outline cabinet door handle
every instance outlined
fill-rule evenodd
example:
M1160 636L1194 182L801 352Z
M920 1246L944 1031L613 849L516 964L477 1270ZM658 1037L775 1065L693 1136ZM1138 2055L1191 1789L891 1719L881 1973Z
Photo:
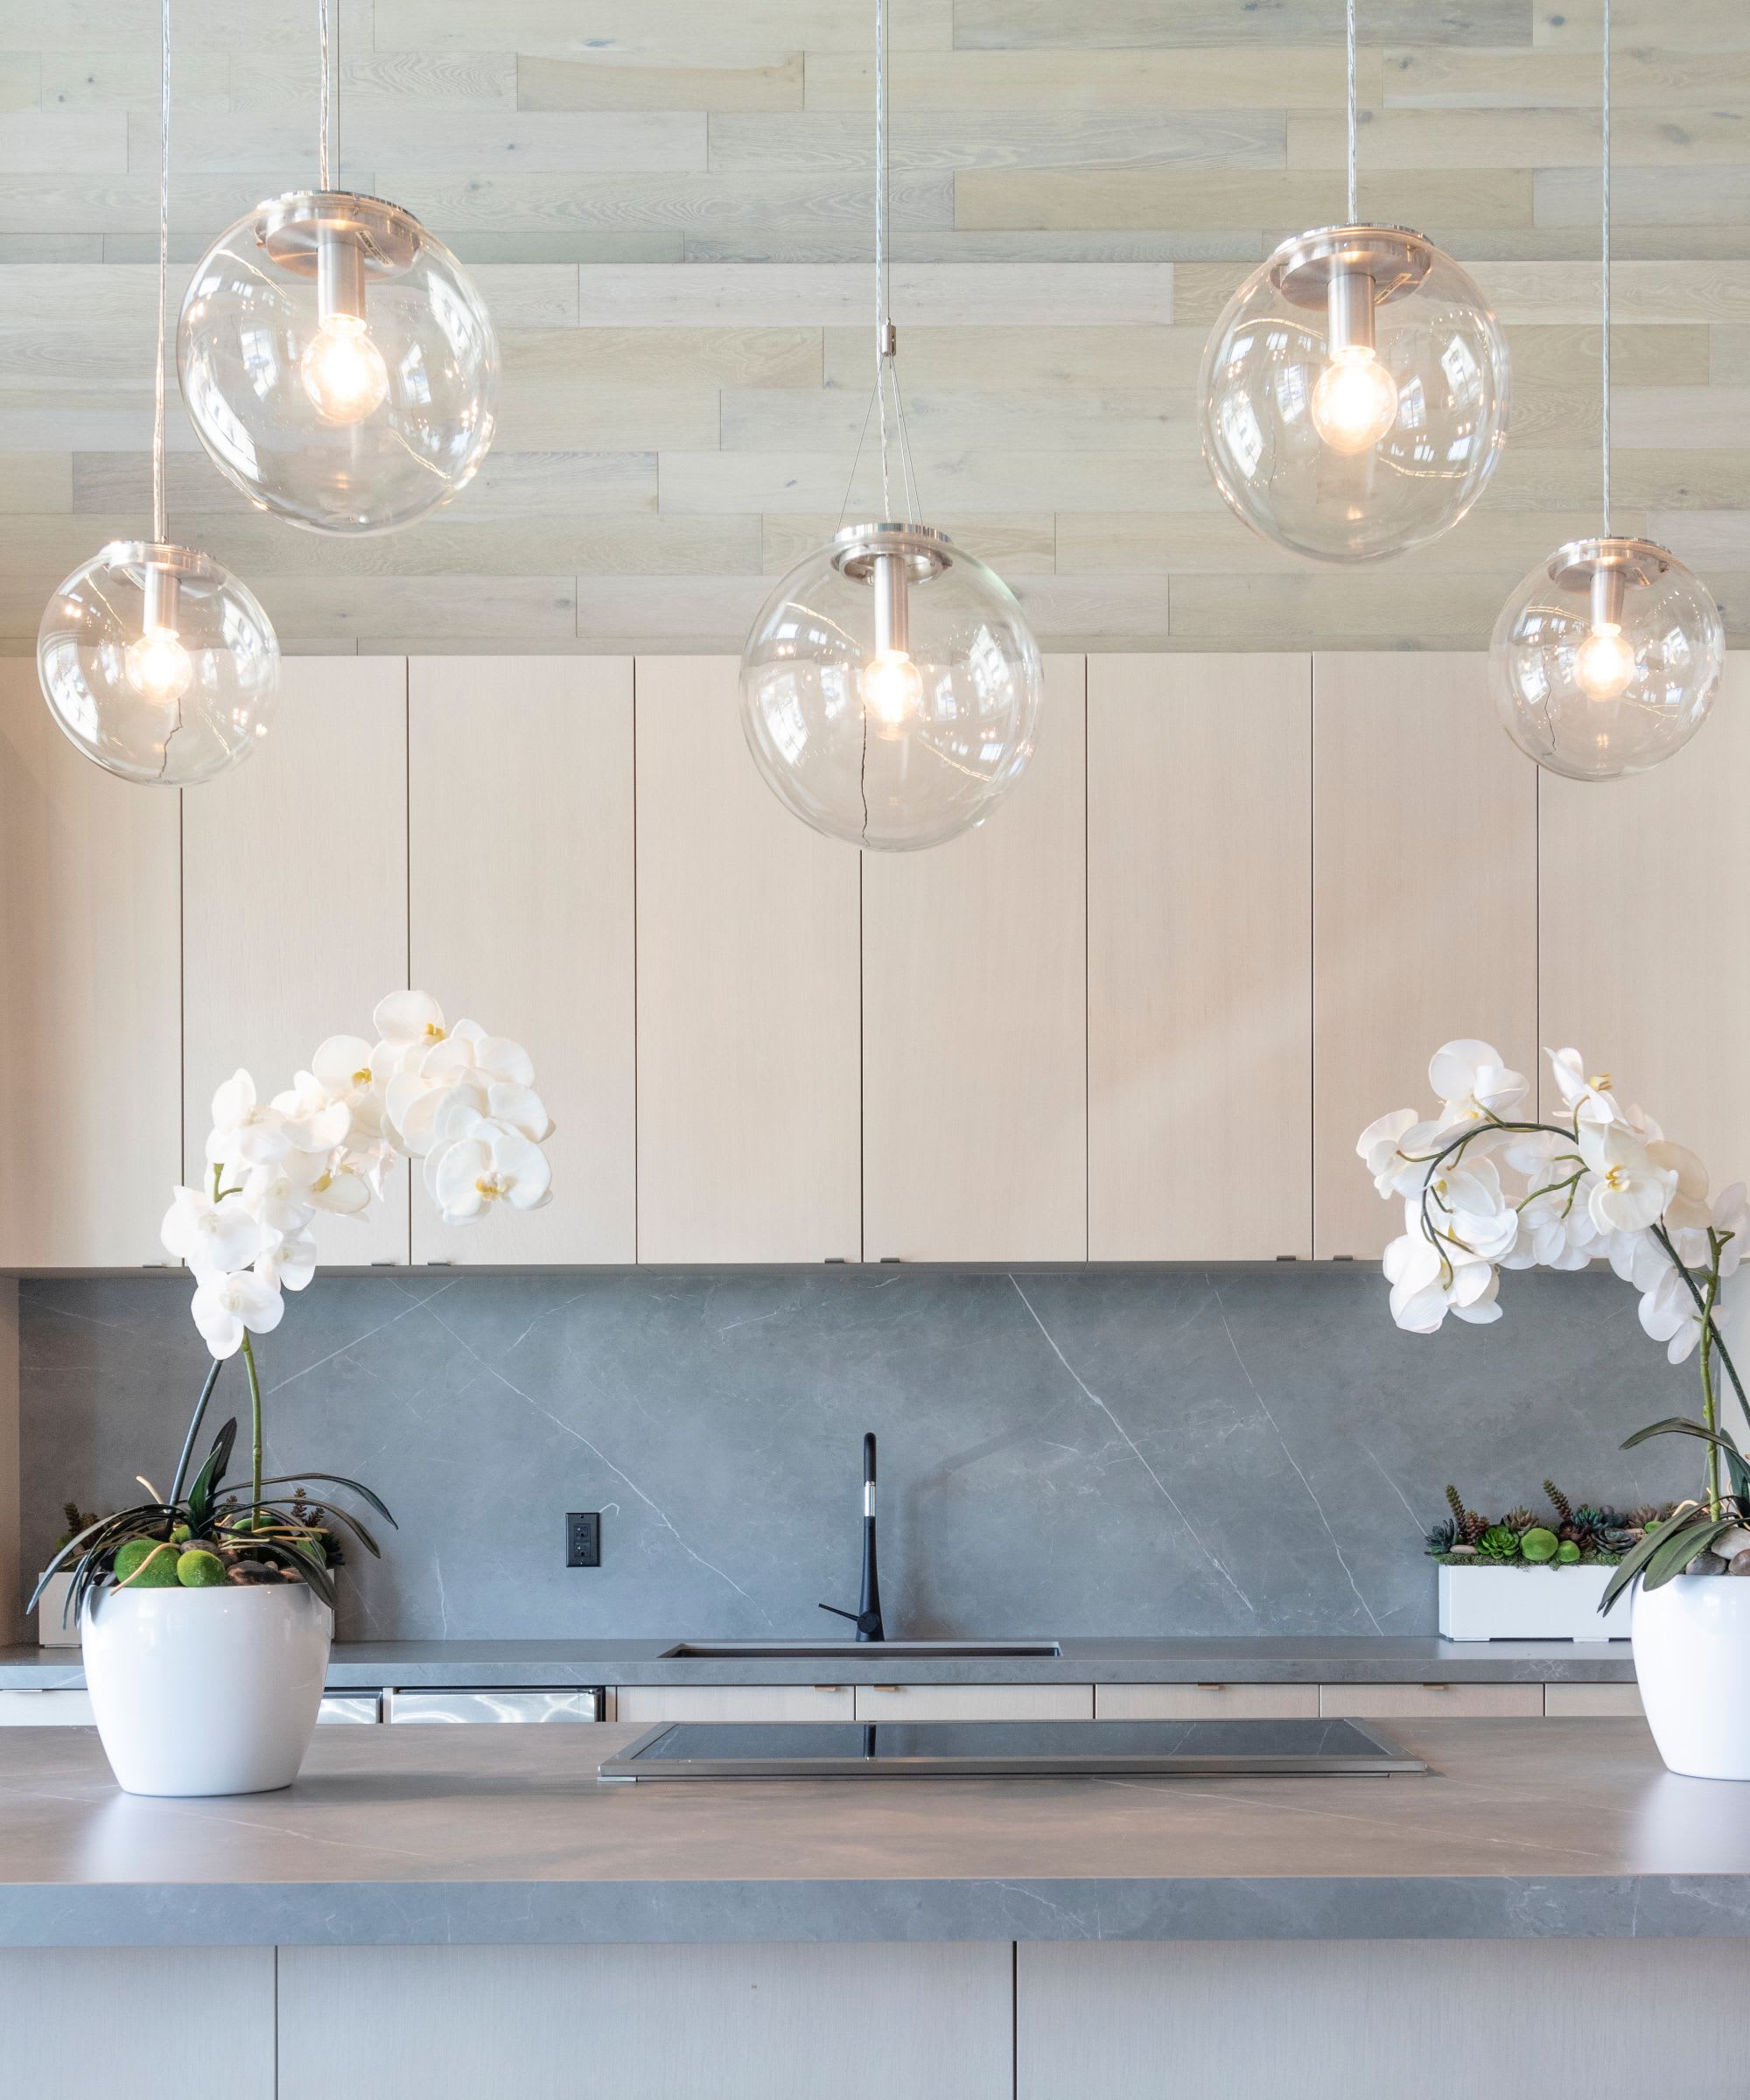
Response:
M832 1684L817 1684L813 1687L817 1692L827 1693L839 1693L846 1690L843 1685Z
M870 1687L872 1690L880 1693L897 1694L905 1688L898 1684L876 1684Z
M1196 1689L1217 1692L1224 1692L1229 1688L1226 1684L1219 1683L1199 1683Z

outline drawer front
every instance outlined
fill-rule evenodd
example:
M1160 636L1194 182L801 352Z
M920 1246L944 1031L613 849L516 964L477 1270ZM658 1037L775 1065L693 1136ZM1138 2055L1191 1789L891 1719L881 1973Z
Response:
M857 1686L855 1695L855 1718L864 1721L1086 1720L1094 1718L1094 1693L1091 1685L942 1685L883 1684Z
M1643 1718L1643 1709L1637 1684L1617 1683L1559 1683L1544 1686L1544 1712L1549 1718Z
M1095 1687L1095 1715L1099 1719L1133 1720L1201 1718L1264 1719L1317 1717L1320 1712L1320 1688L1314 1684L1103 1684Z
M318 1709L318 1724L376 1724L382 1719L382 1697L376 1692L332 1692L325 1695Z
M1424 1684L1326 1685L1320 1687L1320 1714L1327 1717L1359 1718L1522 1718L1543 1716L1544 1687L1539 1684Z
M594 1691L478 1689L449 1690L386 1690L383 1695L383 1719L393 1724L578 1723L594 1721L598 1717Z
M0 1726L91 1726L94 1722L88 1693L81 1689L0 1690Z
M620 1687L615 1712L620 1722L643 1726L680 1721L724 1722L847 1721L855 1718L851 1689L842 1685Z

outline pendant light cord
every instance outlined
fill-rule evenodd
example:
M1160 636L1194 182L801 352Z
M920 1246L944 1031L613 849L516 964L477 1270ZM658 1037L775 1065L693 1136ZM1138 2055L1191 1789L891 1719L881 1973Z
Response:
M875 67L874 88L875 153L874 248L876 322L876 390L878 416L883 521L892 518L886 385L891 336L888 309L886 262L888 198L886 121L886 25L885 0L874 0Z
M171 0L161 0L160 118L161 122L158 216L158 299L152 445L152 534L155 543L163 543L166 536L165 449L166 335L168 315L168 250L171 150L172 39Z
M318 178L320 188L326 192L332 188L332 154L335 126L332 112L332 67L331 21L331 0L318 0L318 26L319 94Z
M1604 537L1612 536L1611 449L1611 336L1612 317L1611 284L1611 0L1602 0L1600 133L1601 203L1601 335L1600 355L1601 397L1601 510Z
M1347 101L1347 143L1348 223L1354 226L1358 220L1356 0L1346 0Z

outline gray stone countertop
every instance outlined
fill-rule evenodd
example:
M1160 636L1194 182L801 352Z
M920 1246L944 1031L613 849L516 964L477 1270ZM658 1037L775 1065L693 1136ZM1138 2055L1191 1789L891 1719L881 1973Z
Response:
M116 1789L93 1730L0 1732L0 1945L496 1944L677 1941L1750 1936L1750 1788L1670 1775L1639 1722L1477 1720L1400 1725L1393 1732L1433 1768L1428 1775L1299 1778L709 1782L603 1785L596 1766L640 1732L629 1727L322 1729L293 1788L237 1799L171 1800L130 1796Z
M1432 1636L1333 1637L1065 1638L1057 1656L928 1657L868 1643L860 1652L769 1657L663 1657L676 1640L341 1642L332 1650L328 1681L334 1688L719 1684L905 1682L910 1684L1568 1682L1633 1681L1628 1642L1452 1643ZM77 1650L0 1647L0 1689L53 1689L83 1684Z

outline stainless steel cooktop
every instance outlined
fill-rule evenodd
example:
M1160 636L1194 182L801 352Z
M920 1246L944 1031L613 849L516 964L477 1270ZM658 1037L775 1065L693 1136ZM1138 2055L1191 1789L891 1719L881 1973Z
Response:
M1428 1767L1376 1729L1351 1720L1308 1718L1277 1720L732 1724L682 1723L657 1726L599 1766L599 1777L610 1781L783 1778L883 1779L1011 1776L1357 1774L1427 1772Z

